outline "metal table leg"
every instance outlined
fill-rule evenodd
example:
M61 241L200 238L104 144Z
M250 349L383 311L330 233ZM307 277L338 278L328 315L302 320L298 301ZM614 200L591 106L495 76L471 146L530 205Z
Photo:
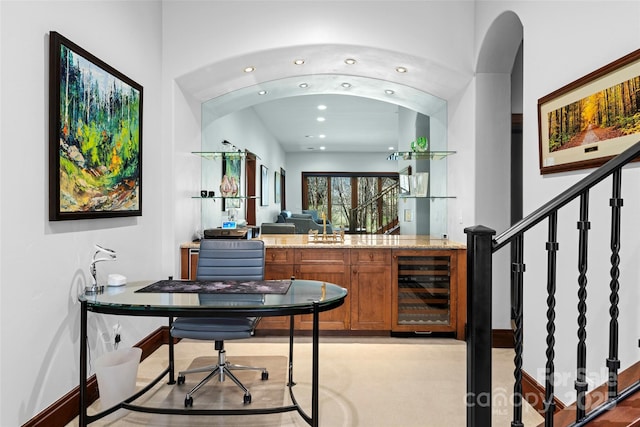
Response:
M319 392L319 347L319 306L318 302L314 302L313 307L313 344L312 353L312 409L311 413L312 425L314 427L319 427L318 417L319 419L319 404L318 406Z
M79 427L85 427L87 424L86 416L87 418L87 389L86 391L87 383L87 305L86 301L81 301L81 315L80 346L80 363L79 400Z

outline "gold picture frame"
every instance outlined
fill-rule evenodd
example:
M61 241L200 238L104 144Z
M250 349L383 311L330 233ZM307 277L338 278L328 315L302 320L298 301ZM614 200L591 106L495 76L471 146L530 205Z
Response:
M640 140L640 49L631 53L539 99L538 104L539 150L539 164L541 174L553 173L598 167Z

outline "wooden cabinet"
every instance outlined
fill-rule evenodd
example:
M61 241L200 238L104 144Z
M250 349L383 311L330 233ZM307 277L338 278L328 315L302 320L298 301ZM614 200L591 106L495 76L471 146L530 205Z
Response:
M295 249L294 275L296 279L317 280L337 284L349 290L349 251L342 249L331 249L320 248L316 249ZM339 308L321 313L319 318L321 330L350 330L349 313L350 296L347 296L343 305ZM312 315L303 315L296 318L296 327L307 330L313 329Z
M391 329L391 249L351 249L351 272L350 295L351 299L350 312L350 330L387 331Z
M294 249L284 248L266 248L265 253L265 279L269 280L290 279L294 274ZM290 325L290 316L277 316L275 317L263 317L258 325L258 330L288 330Z
M392 268L392 319L391 330L395 332L455 332L457 339L464 339L464 326L466 319L466 259L464 251L454 250L394 250Z
M199 250L192 248L181 248L181 280L194 280L196 276Z
M465 339L466 305L466 249L400 249L380 248L268 247L265 253L265 279L286 279L291 278L326 281L345 287L349 293L343 306L320 314L320 329L327 331L363 331L387 333L391 331L400 333L451 332L459 339ZM181 279L194 279L199 249L181 248ZM264 317L258 326L259 330L289 330L289 317ZM295 316L295 329L312 330L312 315Z

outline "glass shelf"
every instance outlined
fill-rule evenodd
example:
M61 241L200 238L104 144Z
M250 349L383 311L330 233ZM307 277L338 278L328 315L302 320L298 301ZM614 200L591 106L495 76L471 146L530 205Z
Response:
M233 159L244 159L248 155L252 158L256 159L261 160L258 156L252 153L248 153L243 151L232 152L232 151L223 152L205 151L193 151L192 154L196 155L209 160L219 160L224 158Z
M454 151L432 151L418 152L408 151L406 152L395 152L390 154L387 158L387 160L442 160L448 156L457 153Z
M401 199L430 199L434 200L443 199L454 199L457 197L453 196L424 196L404 195L397 196Z
M228 197L220 196L208 197L196 196L192 196L193 199L221 199L232 200L236 199L237 200L254 199L258 199L261 197L257 196L242 196Z

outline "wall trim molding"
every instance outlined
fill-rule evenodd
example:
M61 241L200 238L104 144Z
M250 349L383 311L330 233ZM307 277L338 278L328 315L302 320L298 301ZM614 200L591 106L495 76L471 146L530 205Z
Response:
M75 419L79 414L79 385L24 424L21 427L64 427ZM169 344L170 334L168 326L162 326L133 346L142 348L142 353L141 360L145 359L163 345ZM98 399L99 395L96 376L94 374L87 379L87 392L88 406Z
M492 329L492 348L514 348L514 335L512 329Z

